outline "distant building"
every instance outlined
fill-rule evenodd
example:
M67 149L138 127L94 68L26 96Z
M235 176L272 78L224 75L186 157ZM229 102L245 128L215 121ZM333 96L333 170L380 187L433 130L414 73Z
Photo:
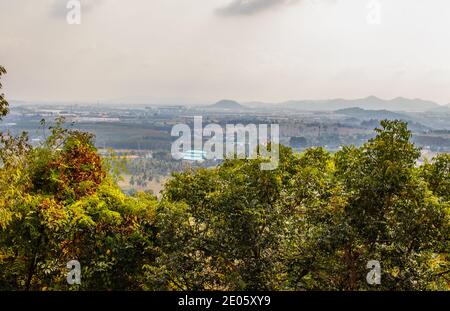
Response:
M161 106L157 107L158 112L161 113L170 113L168 114L174 113L178 113L183 111L186 110L186 107L178 105L173 105L175 106Z
M186 161L191 161L202 162L204 161L206 157L206 153L202 150L190 150L186 152L183 152L182 155L182 159Z
M75 117L77 118L72 118L71 122L82 123L95 123L100 122L109 123L113 123L120 122L120 118L112 117Z

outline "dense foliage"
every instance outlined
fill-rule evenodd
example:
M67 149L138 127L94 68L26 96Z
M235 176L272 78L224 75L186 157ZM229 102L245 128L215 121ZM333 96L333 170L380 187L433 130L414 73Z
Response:
M65 129L62 120L58 120L41 146L31 147L26 134L16 137L2 132L0 151L0 290L327 290L448 290L450 286L450 155L443 154L420 166L416 164L421 152L411 142L411 135L405 123L398 121L382 121L375 137L359 148L348 146L333 155L322 148L310 148L299 155L281 145L279 167L272 171L260 171L260 160L228 160L216 168L191 170L175 174L166 185L161 200L143 192L128 197L119 188L107 159L101 159L95 149L92 135L78 131ZM82 281L80 285L68 285L66 263L76 259L81 263ZM381 265L381 285L369 285L366 280L369 260L378 260ZM7 102L1 94L0 117L7 114Z

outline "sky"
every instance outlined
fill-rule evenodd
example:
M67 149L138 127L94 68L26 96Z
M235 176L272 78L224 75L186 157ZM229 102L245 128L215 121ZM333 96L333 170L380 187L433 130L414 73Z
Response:
M400 96L432 100L442 104L450 103L450 1L446 0L129 0L81 0L81 25L67 24L67 0L0 0L0 64L6 67L8 73L3 79L4 91L9 99L32 101L67 102L140 102L160 104L208 104L224 98L245 102L251 101L278 102L301 99L358 98L373 95L388 99Z

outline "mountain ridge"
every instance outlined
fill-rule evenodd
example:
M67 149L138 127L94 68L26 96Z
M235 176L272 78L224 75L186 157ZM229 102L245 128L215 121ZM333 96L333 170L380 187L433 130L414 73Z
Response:
M247 108L236 101L227 99L223 99L211 105L207 106L206 107L206 108L215 109L245 109Z
M342 99L340 98L324 100L305 100L295 101L293 100L280 103L276 106L290 109L312 111L333 111L341 109L357 107L368 110L380 110L399 111L420 112L424 112L429 110L438 108L442 106L432 101L417 99L410 99L402 97L397 97L390 100L385 100L372 95L364 98L350 99Z

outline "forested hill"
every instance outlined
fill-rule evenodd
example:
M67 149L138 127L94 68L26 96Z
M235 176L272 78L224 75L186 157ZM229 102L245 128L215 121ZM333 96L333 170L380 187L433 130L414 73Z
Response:
M393 120L381 122L375 137L360 147L347 146L333 155L322 148L311 148L300 154L281 145L279 167L271 171L260 171L260 160L227 160L218 167L175 174L167 184L161 199L145 193L127 196L117 187L118 174L115 163L98 155L91 134L65 129L60 121L50 129L51 133L43 145L31 147L25 134L17 138L2 132L0 152L0 290L319 290L449 290L450 213L450 155L442 154L420 167L415 164L421 153L411 142L411 134L405 122ZM67 262L77 259L81 266L82 284L69 285L67 281ZM368 262L377 260L381 267L381 284L369 285L366 279ZM0 98L0 116L7 114L7 103L2 94Z

